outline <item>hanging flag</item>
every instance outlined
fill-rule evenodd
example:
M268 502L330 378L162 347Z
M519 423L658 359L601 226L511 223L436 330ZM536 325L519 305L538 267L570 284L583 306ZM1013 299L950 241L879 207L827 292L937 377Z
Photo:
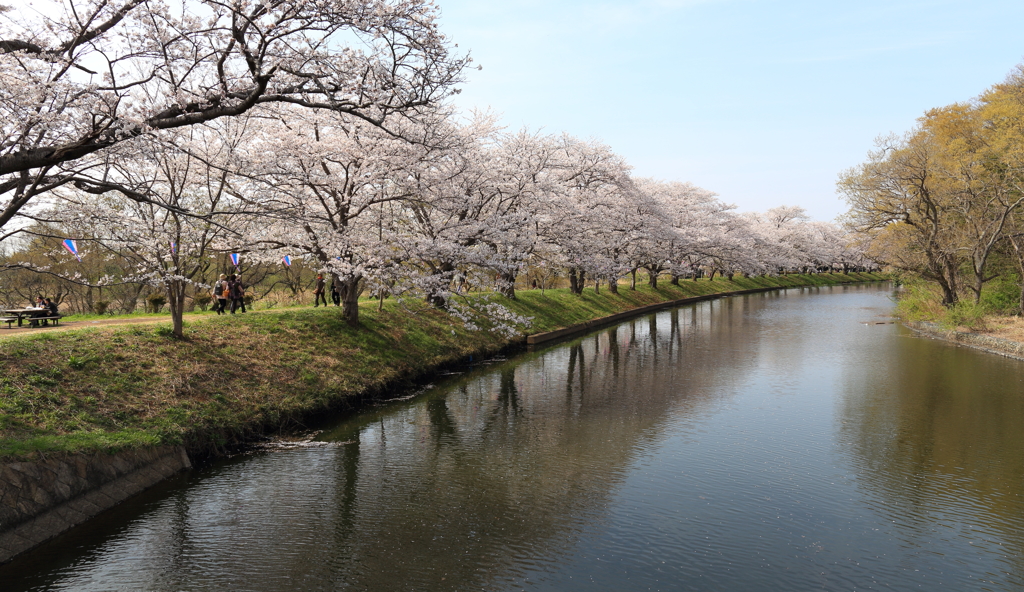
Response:
M290 256L285 255L282 259L282 262L287 266L291 266L291 261Z
M237 268L239 264L239 254L237 253L231 253L230 256L232 262L236 267Z
M76 241L72 239L64 239L63 244L64 248L70 252L73 255L81 262L76 243Z
M174 241L170 241L170 245L172 254L176 254L177 250L176 242Z

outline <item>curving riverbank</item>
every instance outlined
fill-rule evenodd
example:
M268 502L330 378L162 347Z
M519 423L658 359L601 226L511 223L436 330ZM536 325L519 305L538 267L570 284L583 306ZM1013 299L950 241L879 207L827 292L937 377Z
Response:
M937 323L922 321L908 321L903 323L909 328L923 335L979 350L1024 361L1024 343L1014 340L967 331L963 331L945 328Z
M532 342L546 342L686 302L792 287L833 285L885 279L875 274L840 274L691 282L610 293L522 292L508 307L533 319L530 335L505 336L486 330L472 331L452 324L448 314L417 303L389 303L383 311L365 310L363 328L349 328L337 309L300 309L211 319L190 325L185 340L172 339L166 326L136 326L78 330L2 340L0 358L6 371L0 382L0 445L5 454L0 496L0 564L189 466L188 455L207 455L267 433L301 427L301 420L330 409L356 408L363 402L401 394L413 381L443 367Z
M529 330L512 338L489 330L469 330L443 312L414 301L390 302L379 312L374 301L366 303L360 328L347 327L338 309L294 309L207 319L187 325L185 340L174 339L167 325L145 325L78 330L1 340L0 363L6 370L0 378L0 459L23 459L54 452L107 451L164 445L184 445L191 454L217 453L228 446L260 435L299 426L304 418L331 409L356 408L365 400L387 398L437 369L525 343L526 335L555 331L617 314L688 298L756 290L884 280L880 273L796 275L661 284L658 288L620 289L619 294L587 290L580 297L561 290L519 292L517 300L494 299L518 314L533 318Z

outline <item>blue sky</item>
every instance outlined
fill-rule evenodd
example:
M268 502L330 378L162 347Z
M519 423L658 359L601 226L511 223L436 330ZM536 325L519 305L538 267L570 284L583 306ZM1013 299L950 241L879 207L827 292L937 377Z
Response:
M847 209L834 191L839 172L863 161L876 135L909 130L925 110L974 97L993 84L1001 82L1014 66L1024 61L1024 1L864 0L854 2L727 0L648 0L621 2L437 0L442 10L442 29L484 69L470 72L456 103L463 108L489 108L503 115L506 125L597 138L627 158L637 175L692 182L715 192L742 211L762 210L778 205L801 205L816 219L830 220Z

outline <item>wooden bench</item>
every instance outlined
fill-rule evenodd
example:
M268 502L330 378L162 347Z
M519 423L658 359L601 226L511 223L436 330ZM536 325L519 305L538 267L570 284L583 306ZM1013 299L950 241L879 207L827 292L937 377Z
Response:
M7 324L8 329L12 328L13 323L17 322L19 318L15 317L0 317L0 322L3 322Z
M32 323L36 323L40 321L52 321L54 326L58 325L59 321L62 317L62 315L56 315L58 316L35 317L26 317L25 320L29 322L30 326L37 327L41 325L32 325Z

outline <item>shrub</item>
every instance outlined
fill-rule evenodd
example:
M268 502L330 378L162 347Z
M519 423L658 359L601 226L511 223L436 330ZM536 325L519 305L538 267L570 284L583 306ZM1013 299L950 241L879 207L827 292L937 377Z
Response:
M166 296L160 293L153 293L146 297L146 302L147 300L149 310L154 313L159 313L166 302Z
M898 279L897 303L896 310L899 317L908 321L935 321L945 316L946 310L941 304L941 295L935 286L923 280L911 277L903 277Z
M92 306L94 312L99 315L102 315L106 313L110 304L110 301L96 301Z
M986 310L999 314L1016 314L1020 312L1020 287L1017 274L1006 274L988 283L982 291L982 303Z
M197 306L203 311L206 312L213 299L213 298L209 293L201 292L203 293L196 294L193 298L193 303Z
M971 330L980 329L985 329L985 316L989 311L983 304L976 304L972 301L960 300L953 306L948 308L942 323L945 326L952 329L962 326Z

